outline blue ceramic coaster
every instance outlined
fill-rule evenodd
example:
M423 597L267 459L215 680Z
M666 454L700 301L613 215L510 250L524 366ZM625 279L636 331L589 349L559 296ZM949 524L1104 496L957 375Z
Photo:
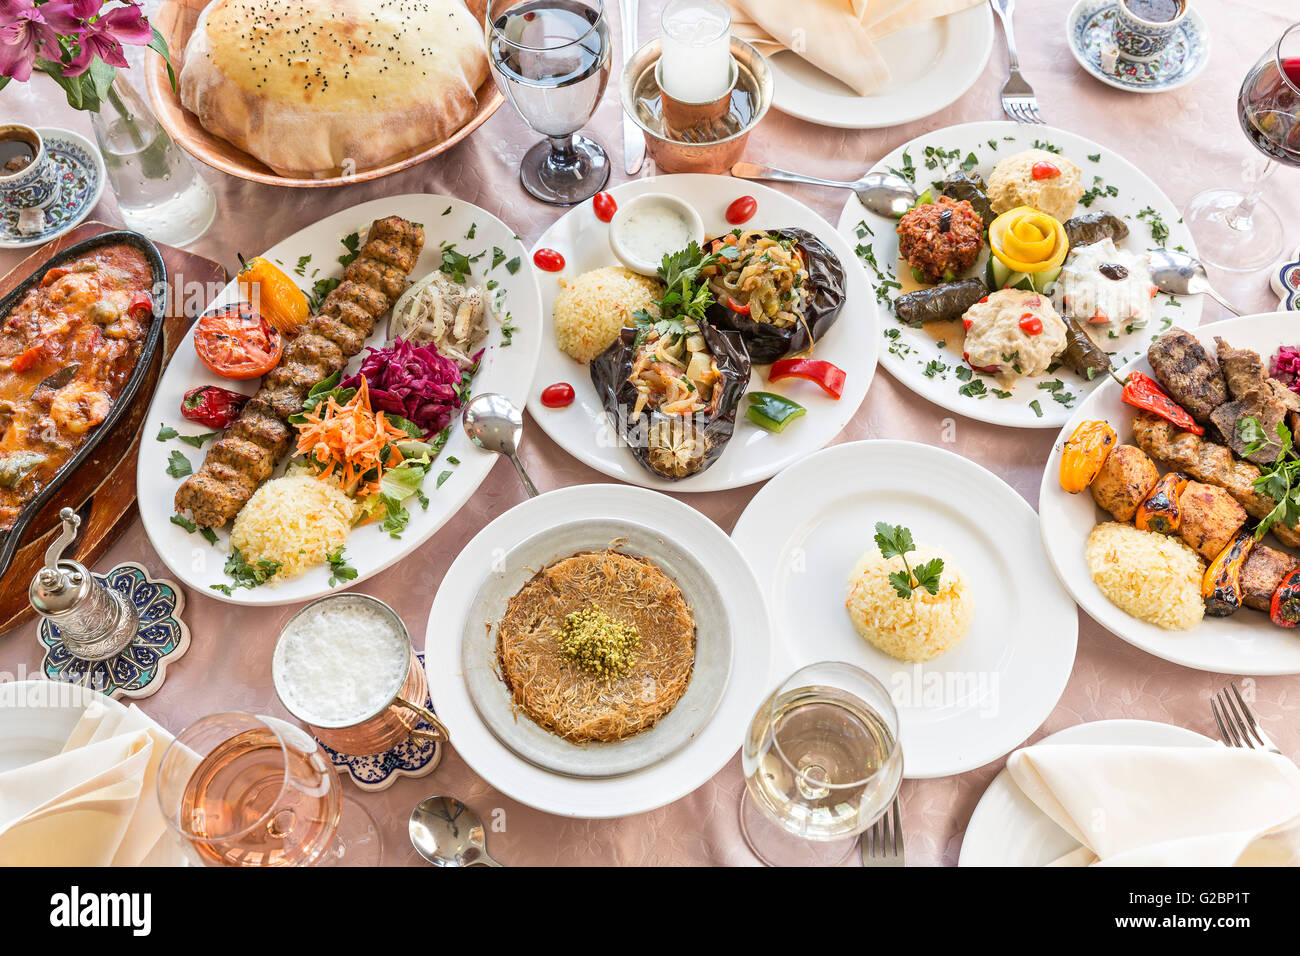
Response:
M1171 90L1186 84L1202 70L1209 60L1209 44L1206 26L1197 13L1190 9L1174 36L1156 57L1143 61L1129 60L1121 55L1111 64L1105 50L1113 46L1113 26L1119 0L1080 0L1067 17L1066 34L1072 53L1087 72L1108 85L1131 92L1152 93Z
M322 743L323 748L340 774L348 775L358 788L370 792L385 790L402 777L421 777L432 773L442 760L444 744L409 737L394 748L382 754L361 756L340 754ZM416 725L418 729L433 730L426 722L422 720ZM426 690L425 707L433 711L433 704ZM424 665L424 653L416 653L420 666Z
M103 160L93 145L84 137L67 130L41 127L37 128L61 179L59 198L45 210L46 226L41 232L33 235L20 233L17 228L19 211L0 203L0 248L23 248L42 244L68 231L80 223L97 204L105 186L107 176Z
M1270 276L1270 284L1279 297L1279 311L1300 311L1300 248L1295 248L1291 254L1273 267Z
M175 583L165 579L152 579L141 565L129 562L117 566L104 575L91 572L97 581L121 593L135 606L141 620L134 640L116 656L102 661L91 662L74 657L63 643L59 627L42 618L38 628L38 640L45 649L41 670L47 679L84 685L114 698L145 698L157 692L163 684L167 667L182 657L190 646L189 630L180 618L184 603L183 593Z

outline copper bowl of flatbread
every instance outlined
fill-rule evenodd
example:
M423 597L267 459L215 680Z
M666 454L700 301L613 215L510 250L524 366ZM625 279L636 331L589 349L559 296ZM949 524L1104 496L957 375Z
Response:
M279 0L164 0L153 22L168 43L180 88L174 90L161 57L149 59L146 86L160 122L183 148L208 165L245 180L292 187L339 186L383 177L437 156L471 134L504 100L490 75L483 36L487 0L323 0L319 3Z

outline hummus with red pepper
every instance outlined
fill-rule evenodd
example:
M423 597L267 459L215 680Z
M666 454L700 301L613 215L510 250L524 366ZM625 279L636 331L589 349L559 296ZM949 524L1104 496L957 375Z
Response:
M1000 214L1020 206L1032 207L1062 222L1071 217L1083 191L1080 168L1064 156L1041 149L1029 149L1006 158L997 164L988 180L988 195L995 213Z
M1021 376L1036 376L1045 373L1056 355L1063 350L1066 340L1066 327L1047 296L1032 291L1008 289L994 292L968 309L962 320L966 330L964 357L973 370L997 376L1002 383L1008 385Z

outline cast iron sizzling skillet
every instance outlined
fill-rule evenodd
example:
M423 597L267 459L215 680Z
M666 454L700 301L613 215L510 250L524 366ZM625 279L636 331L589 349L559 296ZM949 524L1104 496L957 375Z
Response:
M128 409L147 375L155 352L161 342L169 294L166 267L156 246L143 235L128 231L114 231L95 236L67 248L41 266L0 301L0 322L4 321L30 289L42 280L47 272L100 247L119 244L133 246L144 254L150 265L153 277L153 321L143 342L141 352L131 376L114 402L105 420L91 431L86 441L60 469L49 483L21 509L11 529L0 531L0 576L7 571L29 525L41 508L52 499L66 481L91 455Z

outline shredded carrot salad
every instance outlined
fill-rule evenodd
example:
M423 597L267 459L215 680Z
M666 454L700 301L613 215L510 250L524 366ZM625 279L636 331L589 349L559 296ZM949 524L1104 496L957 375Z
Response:
M364 376L360 381L356 395L344 405L339 405L332 396L303 416L305 421L298 425L297 454L309 456L319 470L317 477L323 479L334 477L350 495L362 497L377 491L383 471L402 464L403 456L397 447L398 442L409 440L410 434L387 420L384 411L373 411L370 404L368 387Z

